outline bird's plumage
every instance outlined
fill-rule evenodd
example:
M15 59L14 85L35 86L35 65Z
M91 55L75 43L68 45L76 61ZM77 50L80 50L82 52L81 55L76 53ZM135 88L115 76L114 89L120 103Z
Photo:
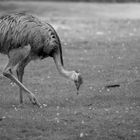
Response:
M28 95L33 104L35 104L39 105L39 103L37 99L34 94L23 85L22 82L24 71L25 66L32 60L38 58L42 59L48 57L53 57L56 67L61 75L65 77L74 81L76 86L77 90L79 90L79 88L82 83L82 79L81 74L75 71L69 71L64 68L63 64L63 60L61 44L60 40L56 32L53 27L49 24L32 15L24 13L17 13L15 14L10 14L0 17L0 53L2 53L8 55L9 61L5 68L3 72L3 75L11 80L17 84L20 88L20 103L22 103L23 102L22 97L22 90L23 90L28 93ZM16 70L17 74L17 78L13 75L12 70L17 64L17 68Z
M20 47L25 47L23 46L29 45L31 46L31 50L33 54L39 56L40 58L44 58L48 56L51 56L53 52L59 50L61 54L62 52L60 40L57 34L51 25L43 21L42 21L36 17L29 14L23 13L18 13L14 14L11 14L2 16L0 19L0 52L6 54L8 54L9 51L13 49L16 49ZM61 59L62 63L63 63L62 57Z

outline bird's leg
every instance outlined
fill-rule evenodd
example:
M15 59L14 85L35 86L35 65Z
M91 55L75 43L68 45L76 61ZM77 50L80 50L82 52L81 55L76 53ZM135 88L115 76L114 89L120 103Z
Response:
M37 99L34 94L23 85L10 71L12 71L13 68L22 61L29 55L30 50L28 46L26 46L22 48L15 49L9 52L9 61L7 65L4 70L3 75L8 78L13 82L17 84L19 87L25 91L27 91L24 93L28 93L28 95L32 103L37 105L40 106L40 105Z
M15 83L27 93L28 93L30 99L32 103L37 105L40 106L40 105L37 99L34 94L25 87L14 75L9 72L9 71L11 68L10 67L6 67L3 73L4 76L8 78Z
M10 68L9 72L12 74L13 74L12 70ZM11 81L11 83L10 84L14 86L15 83Z
M17 76L19 81L22 83L24 71L25 66L29 63L30 59L27 57L22 61L20 62L16 70ZM20 86L19 91L20 95L19 96L20 104L24 103L23 102L23 98L22 89Z
M18 79L22 84L23 75L24 71L22 68L21 70L17 69L16 71ZM20 93L19 98L20 104L24 103L23 102L22 88L20 86L19 89L19 95Z
M3 75L8 78L15 83L23 90L27 93L28 93L28 95L30 99L31 102L35 105L41 106L40 105L40 104L34 94L30 91L18 80L17 80L15 76L9 72L10 68L9 70L8 68L4 70Z

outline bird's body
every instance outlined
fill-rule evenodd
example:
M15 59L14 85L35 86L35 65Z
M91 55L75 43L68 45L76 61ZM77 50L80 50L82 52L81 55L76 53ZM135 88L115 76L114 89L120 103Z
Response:
M32 103L39 104L34 94L27 89L22 83L22 80L25 66L32 60L36 59L37 58L43 59L47 57L52 57L60 74L67 78L68 78L74 81L76 85L77 89L79 89L79 88L82 83L82 78L80 74L74 71L68 71L64 69L63 65L63 61L61 43L59 38L56 32L53 27L49 24L41 20L36 17L29 14L23 13L18 13L14 14L10 14L0 17L0 53L2 53L8 55L9 61L5 69L4 70L3 75L5 76L17 84L20 88L20 100L21 104L23 102L22 97L22 90L26 91L27 92ZM12 70L17 64L18 66L16 70L18 79L12 74Z
M40 20L37 18L31 15L28 15L24 13L19 13L15 14L7 15L1 17L0 20L0 52L4 54L8 54L10 50L24 47L25 46L30 45L31 47L32 56L33 55L42 58L44 58L52 55L52 53L61 47L60 40L57 34L53 28L52 27L52 26L45 22ZM45 51L42 50L45 49Z

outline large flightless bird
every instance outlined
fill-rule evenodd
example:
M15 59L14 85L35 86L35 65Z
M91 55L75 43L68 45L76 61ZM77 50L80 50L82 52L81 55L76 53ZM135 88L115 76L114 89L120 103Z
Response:
M1 17L0 18L0 53L7 55L9 59L8 63L4 69L3 74L6 77L10 79L10 80L18 85L20 89L19 94L20 92L20 103L23 103L23 98L22 91L24 90L27 94L32 103L37 105L40 106L40 104L34 94L24 86L22 82L24 71L25 66L32 60L39 59L43 59L48 57L52 57L53 58L56 65L56 67L60 74L65 77L72 80L75 84L77 89L77 95L81 84L82 84L82 77L80 73L76 71L69 71L64 68L63 64L63 60L61 44L60 40L56 32L53 27L49 24L43 21L32 15L25 13L20 13L8 14ZM16 68L17 78L13 75L12 71L15 66L17 66Z

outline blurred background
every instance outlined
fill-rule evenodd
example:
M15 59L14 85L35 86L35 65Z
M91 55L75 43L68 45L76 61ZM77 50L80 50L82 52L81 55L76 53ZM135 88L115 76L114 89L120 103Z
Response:
M119 2L140 2L140 0L17 0L20 1L59 1L57 2L62 1L66 1L64 2L69 1L78 2L82 1L87 2L114 2L112 3ZM0 0L1 1L13 1L11 0Z

